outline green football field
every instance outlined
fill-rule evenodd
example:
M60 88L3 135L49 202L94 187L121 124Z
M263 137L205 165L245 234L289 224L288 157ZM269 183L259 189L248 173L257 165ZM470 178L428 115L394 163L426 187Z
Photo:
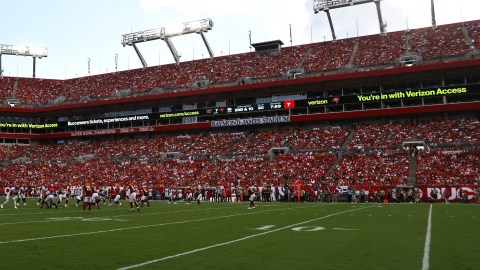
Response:
M11 202L0 210L0 269L242 269L451 269L480 269L480 204L380 204L256 203L256 209L249 210L246 203L217 203L187 204L180 202L175 205L153 200L151 207L143 207L140 212L130 212L127 201L121 206L103 206L99 209L93 209L91 214L82 214L81 208L73 205L56 209L40 209L32 198L27 205L14 210Z

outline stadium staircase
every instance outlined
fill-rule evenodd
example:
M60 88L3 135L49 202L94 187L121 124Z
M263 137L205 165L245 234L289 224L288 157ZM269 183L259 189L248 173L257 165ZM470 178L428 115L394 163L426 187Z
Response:
M15 98L16 97L16 93L18 86L18 82L19 82L17 78L14 83L13 89L12 92L12 98Z
M347 68L351 68L353 67L353 63L358 51L360 45L359 43L359 39L357 39L354 46L352 54L349 60L349 62L347 66Z
M343 154L346 150L347 148L347 144L351 139L356 129L357 128L353 127L340 147L337 153L337 156L332 164L325 174L325 177L330 177L333 172L333 171L337 166L339 163L343 158Z
M410 186L415 185L416 183L417 163L418 165L417 156L418 155L409 155L409 166L408 171L407 184ZM417 136L415 132L413 132L412 136L412 140L417 140Z
M406 54L408 54L410 52L411 48L411 42L410 44L411 36L409 29L407 32L406 30L406 36L405 34L406 39L405 42Z
M411 186L416 184L416 180L417 164L418 164L416 155L415 157L410 155L410 159L408 173L408 179L407 177L408 185L410 185Z
M300 61L300 62L297 67L298 68L304 67L303 66L304 62L311 56L312 52L312 48L309 48L304 55Z
M256 63L255 64L250 72L248 72L248 77L257 77L259 76L255 76L257 67L261 66L260 65L260 63L265 62L268 58L268 56L267 55L263 55L261 59Z
M463 25L461 28L461 30L466 40L469 47L471 48L475 48L475 47L474 43L469 34L467 30Z
M467 59L470 58L480 55L480 51L479 48L476 48L474 41L473 41L468 32L465 26L463 26L462 25L461 30L465 38L469 48L471 48L471 50L465 56Z

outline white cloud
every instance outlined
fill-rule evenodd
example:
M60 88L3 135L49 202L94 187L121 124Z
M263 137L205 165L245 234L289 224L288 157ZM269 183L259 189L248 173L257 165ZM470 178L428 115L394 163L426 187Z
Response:
M307 42L303 37L307 31L310 36L310 18L313 14L312 5L312 0L239 0L235 1L217 0L205 0L201 1L189 0L182 1L174 0L164 0L160 1L152 0L139 0L140 8L146 12L164 14L167 10L179 14L168 19L166 25L190 21L205 18L211 18L215 24L214 31L218 33L221 31L223 35L231 35L231 37L248 35L248 31L252 30L252 42L259 42L274 39L282 39L285 44L289 43L289 24L292 24L292 32L294 44L299 44L301 40Z
M260 10L266 7L273 7L276 5L285 5L289 3L291 4L291 1L287 0L282 0L278 1L274 0L239 0L235 1L219 0L186 0L182 1L176 0L139 0L140 8L147 12L157 12L163 9L172 9L185 15L191 15L191 16L204 14L219 15L223 16L254 13L256 10Z

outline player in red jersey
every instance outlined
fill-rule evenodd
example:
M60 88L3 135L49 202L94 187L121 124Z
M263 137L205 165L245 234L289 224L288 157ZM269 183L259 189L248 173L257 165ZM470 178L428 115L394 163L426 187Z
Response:
M83 205L83 213L89 213L91 212L92 196L94 192L94 189L86 182L84 182L82 187ZM87 210L88 208L88 212Z
M141 195L141 207L145 206L144 205L145 202L149 208L150 207L149 200L149 192L147 188L145 187L143 187L139 189L139 191Z
M40 203L41 207L39 208L43 208L44 205L46 205L46 208L49 208L49 206L46 199L49 194L49 191L46 189L42 189L41 192L42 192L40 196L41 198L41 205Z
M109 191L109 202L108 206L111 206L112 202L112 198L113 199L113 203L118 204L120 207L122 204L120 201L121 197L120 193L121 193L120 187L116 186L112 186L110 190Z

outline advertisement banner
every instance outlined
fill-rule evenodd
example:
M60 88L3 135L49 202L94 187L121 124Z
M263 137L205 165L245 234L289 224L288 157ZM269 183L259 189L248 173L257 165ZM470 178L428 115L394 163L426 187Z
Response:
M288 116L280 116L276 117L255 118L241 119L229 120L215 121L211 121L211 126L214 127L238 126L247 125L271 124L278 123L286 123L290 122L290 117Z
M421 202L438 202L445 203L446 196L448 202L476 202L477 200L475 197L475 185L448 186L444 186L416 186L412 187L378 186L350 186L350 188L353 188L357 191L362 189L367 190L369 194L373 194L376 190L376 192L384 191L385 194L396 189L402 189L406 190L414 188L414 194L418 196ZM344 186L338 186L337 190L345 192L345 190L348 190L348 187Z
M421 199L423 201L441 202L445 202L445 198L450 202L466 202L468 199L468 202L476 202L475 193L475 187L472 185L464 185L462 186L438 186L434 187L426 186L416 186L416 191L420 193Z

